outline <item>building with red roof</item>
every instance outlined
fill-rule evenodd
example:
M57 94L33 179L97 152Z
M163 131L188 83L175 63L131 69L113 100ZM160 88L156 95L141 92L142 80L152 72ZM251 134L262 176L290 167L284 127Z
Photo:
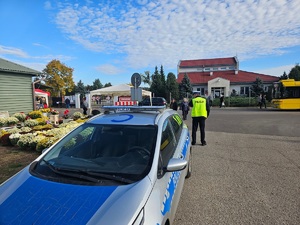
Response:
M230 96L232 92L234 92L239 95L249 96L250 88L258 77L262 80L264 85L264 90L267 92L269 88L273 87L273 83L278 81L279 77L240 70L239 69L239 62L237 57L231 57L227 58L202 59L190 60L180 60L178 64L177 73L178 73L177 82L180 84L185 74L187 75L193 88L193 91L199 91L203 96L206 90L207 90L209 94L215 97L219 97L222 93L226 96Z

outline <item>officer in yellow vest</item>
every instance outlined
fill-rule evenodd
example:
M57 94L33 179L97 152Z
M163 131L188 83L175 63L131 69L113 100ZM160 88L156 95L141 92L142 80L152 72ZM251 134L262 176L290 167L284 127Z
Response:
M210 110L209 102L205 98L200 96L200 92L194 92L193 95L193 99L189 102L189 106L192 107L191 113L192 121L192 145L196 145L196 134L199 124L200 129L201 143L202 146L205 146L207 144L205 140L205 122L207 117L209 116Z

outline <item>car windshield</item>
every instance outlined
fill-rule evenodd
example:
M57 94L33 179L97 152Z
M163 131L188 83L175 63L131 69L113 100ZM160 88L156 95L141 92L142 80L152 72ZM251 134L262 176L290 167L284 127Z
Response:
M86 123L70 133L58 143L38 162L32 165L30 170L33 175L38 176L42 178L64 182L80 183L84 182L105 183L109 185L113 182L130 183L135 182L143 178L150 170L154 153L157 130L156 126L110 125L101 125Z

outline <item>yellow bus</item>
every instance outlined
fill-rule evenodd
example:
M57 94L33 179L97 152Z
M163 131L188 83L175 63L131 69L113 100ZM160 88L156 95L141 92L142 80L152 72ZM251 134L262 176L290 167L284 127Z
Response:
M293 110L300 109L300 81L296 81L293 79L289 79L285 80L281 80L278 82L274 83L274 89L272 102L272 106L279 109L284 110Z

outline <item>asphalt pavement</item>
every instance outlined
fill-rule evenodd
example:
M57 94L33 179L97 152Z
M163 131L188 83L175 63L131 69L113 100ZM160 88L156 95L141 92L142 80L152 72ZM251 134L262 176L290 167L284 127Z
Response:
M272 225L293 224L300 224L300 111L279 111L271 109L245 108L212 108L211 113L206 122L206 136L207 146L194 145L192 150L193 164L192 176L186 181L177 211L174 225L192 225L217 224L228 225L251 224L268 224ZM191 131L191 118L188 118L187 123ZM200 135L198 130L197 139L199 144Z

